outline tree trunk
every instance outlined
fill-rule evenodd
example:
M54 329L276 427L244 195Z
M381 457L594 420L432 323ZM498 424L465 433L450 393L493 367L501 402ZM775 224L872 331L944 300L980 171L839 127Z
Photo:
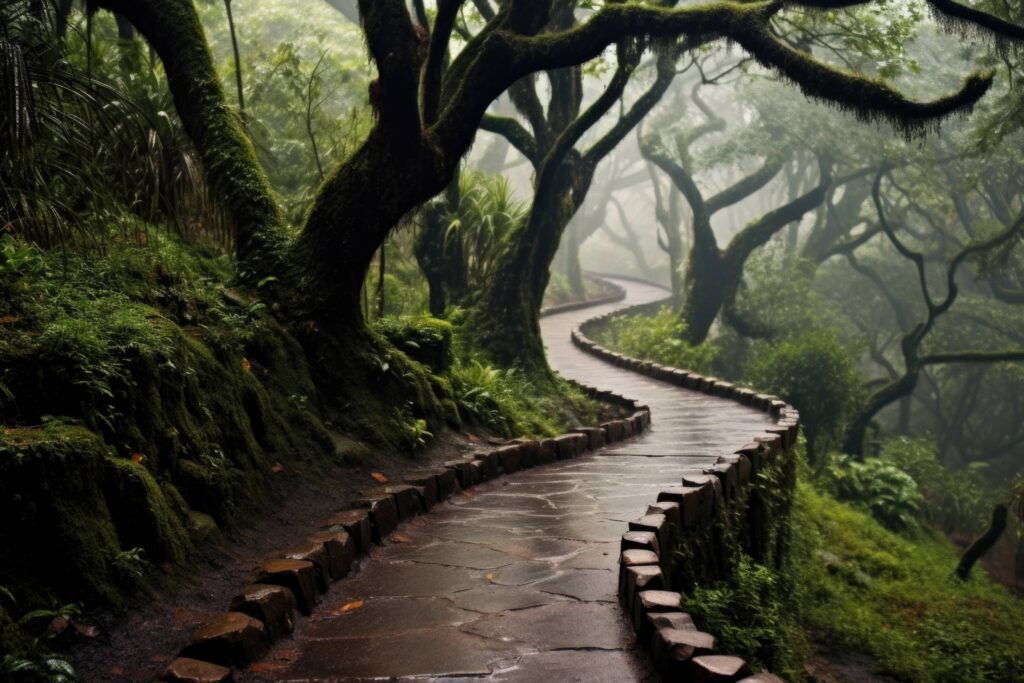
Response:
M581 246L580 239L580 231L578 226L569 226L565 247L566 251L566 271L570 292L574 300L583 301L586 297L586 290L579 255Z
M955 572L956 576L961 580L967 580L973 567L995 544L1004 531L1007 525L1008 507L1004 504L999 504L993 510L990 524L986 531L967 548L961 557Z
M842 452L856 456L863 456L865 435L871 422L880 411L905 397L909 397L913 392L919 376L919 370L909 371L901 377L886 385L874 393L863 410L853 419L847 429Z
M551 377L540 335L539 315L544 293L550 278L550 267L554 260L561 237L589 188L594 169L579 169L577 160L566 160L547 187L538 187L528 219L512 237L506 256L500 259L496 275L490 283L485 283L482 295L474 308L472 328L481 347L486 350L494 362L507 367L517 366L535 377Z
M706 340L713 324L724 302L727 286L725 269L721 253L713 240L704 239L704 235L711 235L709 224L706 231L695 226L694 234L695 238L688 260L688 266L684 284L685 293L682 304L682 317L686 325L685 340L691 344L698 344ZM698 216L693 220L702 220Z
M209 184L230 215L236 232L236 252L239 262L239 273L242 281L255 282L269 275L284 275L284 254L283 219L270 185L257 160L254 147L243 129L239 118L227 103L200 21L191 0L96 0L96 5L120 14L142 34L163 63L177 112L187 134L199 153Z

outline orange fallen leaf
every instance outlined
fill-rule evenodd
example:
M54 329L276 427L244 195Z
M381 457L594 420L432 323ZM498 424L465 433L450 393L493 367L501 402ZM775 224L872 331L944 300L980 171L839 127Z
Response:
M470 442L475 443L480 441L479 437L471 433L467 432L466 435L467 438Z
M276 462L272 465L271 469L273 473L282 473L285 471L285 467L278 462Z
M5 324L3 325L14 323L20 320L20 317L15 315L6 315L1 317L0 318L0 324Z
M343 614L362 608L364 605L364 599L357 599L346 603L330 613L334 616L337 616Z
M405 534L400 532L393 532L389 538L390 541L398 543L405 543L412 542L412 538Z
M131 457L132 462L139 463L143 462L145 457L142 453L134 452Z
M241 361L243 370L246 372L250 372L252 368L251 362L247 358L243 357Z
M385 483L389 480L385 475L379 472L372 472L371 477L380 483Z
M120 666L113 666L109 671L110 675L121 676L125 673L125 669Z

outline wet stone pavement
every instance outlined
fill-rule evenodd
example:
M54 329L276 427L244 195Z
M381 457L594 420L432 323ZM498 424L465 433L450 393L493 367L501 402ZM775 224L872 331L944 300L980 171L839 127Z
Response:
M336 584L294 638L283 640L243 677L247 680L314 681L360 681L380 679L531 681L610 683L656 680L643 653L634 648L633 631L617 602L619 540L629 521L642 515L664 485L678 485L684 471L712 464L716 457L750 441L770 423L765 414L729 401L689 391L618 368L579 351L570 341L570 330L588 317L665 297L664 289L618 280L629 292L624 302L553 315L541 321L551 364L561 375L640 400L652 409L652 428L641 436L578 459L564 461L492 480L405 524L387 544L374 550L357 575Z

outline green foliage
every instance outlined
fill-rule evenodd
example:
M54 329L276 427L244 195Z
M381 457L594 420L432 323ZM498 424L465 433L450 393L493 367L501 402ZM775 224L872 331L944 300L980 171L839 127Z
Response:
M858 376L853 366L853 358L830 330L811 331L776 342L762 342L755 344L751 352L744 378L760 390L776 394L799 410L808 438L810 449L814 449L818 440L831 438L836 435L846 419L856 408L860 390Z
M880 456L881 460L891 464L907 474L915 481L921 494L920 511L924 521L948 533L960 532L974 533L984 528L991 508L983 476L986 466L982 463L973 464L960 471L952 472L939 462L934 443L927 439L911 439L904 437L898 437L884 442Z
M703 373L709 371L718 351L713 343L706 342L695 346L684 341L685 323L666 305L651 316L638 315L612 317L605 325L594 331L594 340L604 346L634 357L655 361L662 364Z
M191 241L230 244L232 230L207 187L201 163L176 118L164 75L143 56L143 51L119 44L113 18L108 12L95 15L92 47L86 47L83 14L75 13L66 39L59 39L51 17L41 21L27 0L15 0L0 7L0 25L6 27L0 41L0 66L10 87L0 88L2 144L0 159L0 218L7 229L45 247L76 242L79 247L101 248L115 238L143 242L150 238L149 229L172 230Z
M552 435L562 432L570 421L566 406L577 412L582 408L592 414L593 407L579 392L566 385L560 385L561 395L547 392L533 383L518 369L500 369L487 364L478 357L456 362L450 374L454 397L461 416L470 424L485 428L505 437ZM590 423L594 419L586 420L581 416L579 421Z
M19 611L19 605L13 593L0 585L0 640L5 650L0 658L0 680L22 683L71 683L77 679L75 669L65 655L54 652L56 646L55 642L80 614L80 607L75 604L61 605L56 603L47 607L35 609L15 617Z
M246 107L245 124L255 143L259 159L291 222L299 226L326 174L352 153L368 132L371 122L366 92L374 73L366 59L361 30L323 2L306 3L299 12L292 3L282 0L270 0L258 3L234 3L233 10L242 56ZM225 88L232 95L236 92L233 54L223 2L196 4Z
M511 183L505 176L488 174L480 172L465 172L460 175L460 193L458 206L447 227L444 237L446 251L460 254L465 260L466 275L469 283L484 283L494 275L500 259L509 256L506 252L510 236L527 217L527 205L515 198Z
M952 574L957 562L957 551L945 538L920 534L912 538L889 531L867 512L837 501L805 482L798 485L793 532L793 585L797 591L802 624L834 650L864 653L875 661L875 673L915 682L1015 681L1024 667L1024 650L1021 646L1020 624L1024 622L1024 603L982 574L970 582L957 581Z
M719 651L744 654L757 667L766 669L789 680L799 677L806 646L803 635L794 617L793 594L785 577L741 553L738 565L728 580L711 586L699 586L684 598L684 607L693 617L702 629L716 635Z
M831 457L823 472L823 476L839 499L853 502L868 509L874 517L888 528L897 531L909 529L915 525L916 517L922 502L922 496L914 479L895 465L878 458L869 458L863 461L859 461L849 456L836 454Z

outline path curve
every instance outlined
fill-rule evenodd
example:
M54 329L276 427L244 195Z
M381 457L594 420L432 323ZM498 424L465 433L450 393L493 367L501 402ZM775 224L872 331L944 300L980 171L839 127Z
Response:
M567 378L622 394L651 407L652 428L638 437L578 458L528 470L487 482L403 526L397 541L375 549L360 573L335 585L315 615L292 640L281 641L268 658L248 673L248 680L321 681L361 681L392 678L455 681L485 678L495 681L577 681L618 683L656 680L645 655L634 646L634 633L617 602L617 565L620 535L666 484L678 484L683 471L714 464L718 455L745 444L773 423L765 413L728 400L694 392L613 366L576 348L569 339L572 328L593 316L664 298L666 291L653 285L607 278L627 291L623 301L557 313L541 320L551 366Z

